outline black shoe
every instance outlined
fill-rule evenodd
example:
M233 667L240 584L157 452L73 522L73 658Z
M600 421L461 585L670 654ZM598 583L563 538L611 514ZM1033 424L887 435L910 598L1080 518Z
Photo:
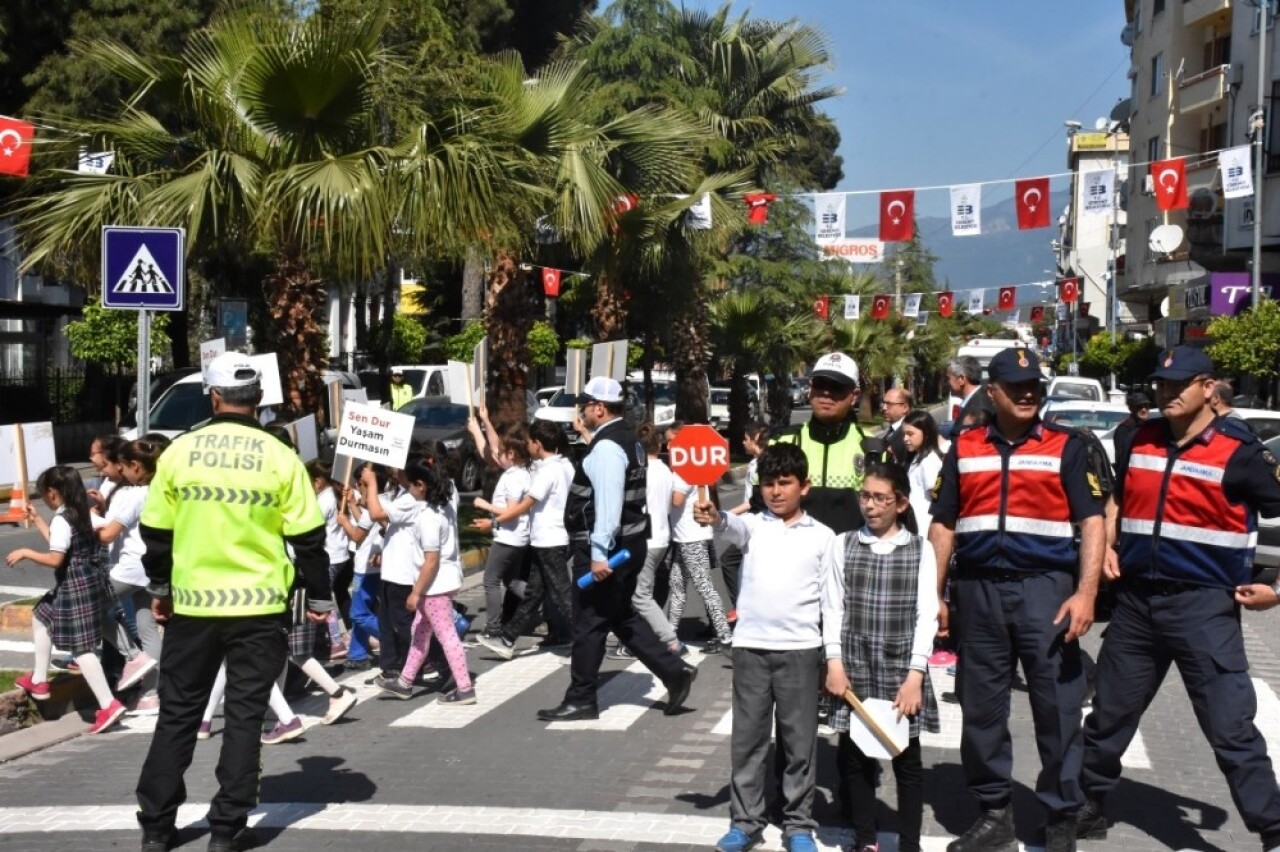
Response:
M697 668L685 666L680 676L673 682L667 684L668 696L663 711L664 715L670 716L676 714L681 708L688 697L697 673Z
M1273 852L1273 850L1280 850L1280 832L1273 832L1262 835L1263 852Z
M1019 848L1015 833L1011 806L1007 805L999 809L985 810L979 818L964 835L948 844L946 852L1018 852Z
M208 847L208 852L242 852L253 847L255 843L255 839L248 829L244 828L235 834L230 836L217 834L211 835Z
M944 703L959 704L959 700L957 694L954 692L946 691L941 694L940 698Z
M537 720L551 722L562 721L595 720L599 718L598 704L593 703L576 705L565 702L554 708L539 710L537 714Z
M1077 812L1075 820L1077 839L1100 840L1106 839L1109 825L1105 815L1102 800L1087 795L1085 805Z
M168 852L174 847L173 832L144 831L141 846L142 852Z
M372 662L368 659L355 660L349 659L342 665L346 671L366 671L372 669Z
M1045 828L1045 852L1076 852L1076 817L1069 817L1053 819Z

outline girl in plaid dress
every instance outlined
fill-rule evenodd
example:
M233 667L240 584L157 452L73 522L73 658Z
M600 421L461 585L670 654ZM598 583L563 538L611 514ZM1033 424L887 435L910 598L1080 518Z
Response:
M26 559L56 570L56 586L34 607L32 623L34 658L33 672L19 677L15 683L37 701L49 698L48 669L54 645L72 653L100 708L88 733L100 733L115 724L125 712L125 706L113 696L96 651L102 639L100 613L111 592L92 525L86 491L77 470L66 465L46 469L37 480L37 488L47 506L55 512L47 524L31 505L27 507L27 516L50 546L45 554L24 547L12 551L5 560L10 567Z
M832 696L842 696L850 687L858 698L891 700L901 716L910 717L909 745L892 763L897 784L899 823L899 851L919 852L923 810L923 774L919 731L939 731L937 708L929 680L928 665L938 614L935 555L928 541L917 534L906 470L893 464L869 463L858 499L866 522L860 530L836 536L833 546L837 569L828 577L823 594L823 640L827 658L826 689ZM855 852L876 851L876 760L865 755L849 737L850 709L842 699L834 699L829 724L841 735L841 771L846 787L856 837Z

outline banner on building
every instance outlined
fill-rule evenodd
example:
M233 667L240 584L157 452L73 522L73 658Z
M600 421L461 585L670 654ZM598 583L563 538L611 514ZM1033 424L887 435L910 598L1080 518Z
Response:
M1080 176L1083 183L1081 216L1089 216L1108 215L1112 213L1114 204L1115 176L1115 170L1110 169L1083 172Z
M1219 163L1224 198L1230 199L1251 196L1254 192L1250 159L1251 146L1245 145L1224 150L1219 155Z
M845 238L846 195L842 194L818 194L815 200L815 240L820 246Z

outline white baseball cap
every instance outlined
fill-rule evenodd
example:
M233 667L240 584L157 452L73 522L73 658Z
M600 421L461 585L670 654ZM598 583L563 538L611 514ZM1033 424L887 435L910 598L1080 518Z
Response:
M619 382L607 377L598 376L589 380L577 400L580 403L595 401L609 403L621 402L623 398L622 388Z
M848 356L839 352L825 354L815 363L810 378L826 378L841 384L855 386L859 383L859 372L856 362Z
M262 375L246 354L235 352L225 352L212 360L205 372L206 381L211 388L236 388L249 386L259 383Z

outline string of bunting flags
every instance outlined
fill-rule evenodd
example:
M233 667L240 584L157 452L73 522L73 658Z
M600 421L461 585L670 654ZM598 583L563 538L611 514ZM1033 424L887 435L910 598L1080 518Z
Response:
M985 288L963 291L939 291L934 294L937 301L936 313L941 317L948 318L955 314L958 304L963 306L967 314L976 315L986 313ZM902 294L901 315L905 318L916 318L919 325L925 325L929 312L922 310L923 293ZM868 319L887 320L892 314L895 296L887 293L872 295ZM1011 313L1017 310L1017 287L1026 285L1011 285L998 288L997 302L993 310L1004 313ZM1058 300L1066 305L1079 302L1079 279L1072 277L1058 281ZM858 321L862 319L862 294L844 294L842 318L847 321ZM831 296L823 295L816 298L813 304L813 312L818 319L825 321L830 319ZM1043 321L1044 305L1031 306L1030 317L1031 322ZM1081 316L1088 316L1087 302L1080 305ZM958 300L957 295L963 293L965 298Z

